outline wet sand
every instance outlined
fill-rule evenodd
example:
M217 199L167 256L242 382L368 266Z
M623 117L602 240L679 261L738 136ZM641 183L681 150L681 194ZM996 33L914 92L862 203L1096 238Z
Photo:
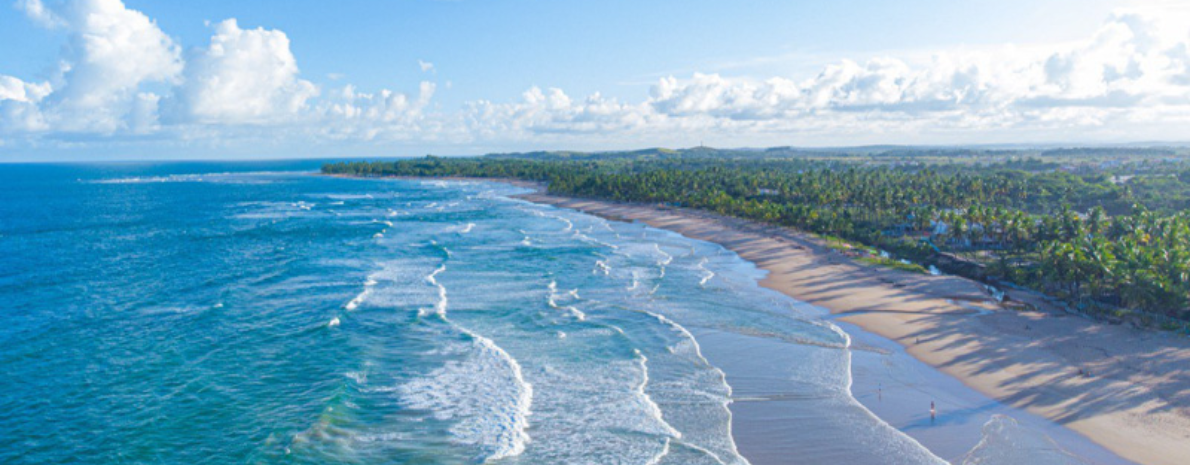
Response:
M1013 417L1025 431L1044 433L1059 446L1091 463L1125 463L1182 464L1190 454L1190 340L1172 334L1097 323L1063 312L1033 292L1009 290L1009 299L1032 303L1030 310L1004 309L978 283L954 276L932 276L899 271L858 263L824 247L818 239L791 230L691 210L556 197L538 193L521 196L525 200L578 210L612 219L640 222L698 239L718 243L770 273L760 284L830 312L831 317L856 338L853 358L854 396L883 420L909 435L946 460L958 462L981 438L980 430L996 413ZM774 410L738 402L732 406L737 413L735 432L741 452L756 464L789 462L779 449L779 418L772 418ZM928 400L938 403L938 418L930 422Z

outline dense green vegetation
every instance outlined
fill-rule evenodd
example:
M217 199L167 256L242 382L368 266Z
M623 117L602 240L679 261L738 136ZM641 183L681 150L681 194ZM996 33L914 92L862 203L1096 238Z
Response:
M1056 154L999 152L890 151L869 153L793 152L788 149L721 151L700 148L686 151L649 150L596 155L548 152L449 159L430 157L389 162L336 163L323 166L324 173L370 176L444 176L513 178L546 182L550 193L614 200L665 203L791 227L862 243L923 264L933 264L947 271L993 282L1007 282L1043 290L1087 311L1114 315L1132 310L1190 321L1190 214L1190 170L1179 155L1165 150L1142 150L1104 162L1105 149L1063 150Z

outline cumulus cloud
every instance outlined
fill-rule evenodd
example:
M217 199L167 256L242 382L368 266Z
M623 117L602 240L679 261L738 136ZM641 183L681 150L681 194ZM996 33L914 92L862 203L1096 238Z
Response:
M149 18L116 0L67 0L50 8L39 0L21 0L17 4L33 21L69 37L59 74L39 84L0 74L0 133L52 134L62 131L138 136L159 133L181 137L217 138L249 133L315 141L377 141L416 140L475 145L530 141L591 146L611 139L652 144L689 142L704 137L741 144L899 142L1052 140L1056 137L1089 138L1185 137L1178 129L1190 123L1190 29L1184 21L1159 21L1131 12L1118 12L1082 42L935 53L927 60L890 56L861 61L841 59L811 75L752 77L703 73L659 79L644 96L624 100L593 93L583 98L552 87L532 87L514 100L476 100L446 111L434 103L438 92L450 92L450 83L419 82L414 90L362 90L344 82L325 91L302 77L285 32L261 27L244 29L232 18L216 24L209 42L187 54ZM435 64L418 59L420 71L434 74Z
M51 28L64 26L66 22L55 13L49 9L39 0L18 0L16 4L17 8L25 12L28 17L44 27Z
M25 0L18 4L33 21L48 27L66 29L69 43L61 60L61 72L52 88L43 87L38 92L40 97L28 103L42 103L38 111L45 118L42 125L65 131L111 133L127 127L127 117L132 109L135 94L143 83L169 82L175 79L182 66L179 46L144 14L127 8L120 0L78 0L66 2L57 10L51 10L38 0Z
M331 93L316 111L321 124L319 134L336 139L354 139L374 140L380 137L390 139L406 139L415 134L439 130L442 126L426 118L425 110L430 105L437 88L436 84L428 81L421 81L417 95L413 96L387 89L372 93L360 92L351 84Z
M262 29L241 29L235 19L228 19L218 24L207 48L200 50L188 59L185 69L184 80L178 92L181 112L191 120L202 123L274 123L292 120L306 107L307 101L319 93L314 83L298 78L299 71L296 60L291 51L288 37L282 31Z
M1000 51L936 55L930 63L914 64L891 57L873 59L863 64L845 60L826 67L817 76L799 81L780 77L760 82L698 74L689 79L664 78L653 87L648 104L653 111L675 117L712 116L721 126L744 120L780 122L795 128L805 117L837 121L841 130L858 123L853 129L862 130L885 125L902 126L906 118L954 128L1006 128L1029 124L1048 126L1101 126L1112 121L1144 122L1153 115L1152 108L1176 109L1190 117L1190 82L1187 31L1162 36L1157 25L1134 13L1117 13L1088 41L1062 50L1040 53L1007 48ZM848 113L863 113L866 118L856 119Z
M31 83L12 76L0 75L0 132L10 134L94 133L101 136L142 135L168 130L183 138L212 136L212 129L234 137L250 133L240 126L252 126L281 133L339 137L371 137L388 132L415 130L435 92L435 83L423 81L413 96L385 89L372 93L357 92L351 86L329 98L318 100L319 90L312 82L302 79L286 33L278 30L242 28L234 18L216 24L208 45L194 50L184 59L179 46L143 13L129 9L119 0L67 0L50 6L38 0L19 0L16 6L37 24L67 35L67 46L59 60L60 72L47 82ZM432 64L421 61L420 66L432 70Z
M26 103L35 103L40 101L53 90L48 82L38 84L28 83L12 76L0 75L0 101L12 101Z
M544 134L573 134L576 141L593 132L660 137L711 134L739 142L820 139L846 143L892 136L910 140L917 135L946 133L968 138L999 133L1035 137L1039 134L1138 135L1130 129L1141 128L1151 131L1138 137L1185 136L1169 132L1172 127L1190 122L1190 30L1184 23L1169 27L1132 12L1120 12L1110 17L1092 37L1079 43L1045 47L1011 47L973 52L936 53L928 62L918 62L892 57L879 57L864 62L842 59L808 78L778 77L759 79L696 73L687 78L665 77L652 86L648 97L639 104L622 103L596 96L577 102L558 89L531 89L518 101L500 104L478 101L468 111L475 131L481 136L526 138Z
M10 133L40 131L48 128L43 116L37 104L52 91L50 83L32 84L10 76L0 75L0 132Z
M537 87L533 87L522 94L521 101L499 105L488 101L471 102L465 114L468 126L477 138L488 139L508 137L515 138L575 133L590 134L603 132L611 134L639 129L647 125L653 116L643 104L627 104L595 93L584 99L573 99L560 89L551 88L544 91Z

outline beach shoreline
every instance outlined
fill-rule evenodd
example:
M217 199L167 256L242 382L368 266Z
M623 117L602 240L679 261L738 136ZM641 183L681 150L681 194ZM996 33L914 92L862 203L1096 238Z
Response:
M540 183L517 183L537 192L516 196L522 200L576 210L614 220L635 221L721 245L769 273L760 285L831 312L829 318L897 343L905 355L962 383L950 390L971 389L980 395L955 394L968 400L960 409L972 416L975 402L982 417L1004 412L1052 437L1060 446L1094 463L1136 463L1173 464L1190 455L1190 391L1190 340L1172 334L1092 322L1048 305L1045 297L1029 291L1008 290L1010 300L1029 302L1033 309L1006 309L988 294L981 283L954 276L928 276L859 263L827 248L819 239L790 229L702 212L659 205L631 204L546 195ZM857 365L855 398L902 432L918 422L928 407L891 409L872 404L873 386L885 386L878 376L863 373L890 362L873 359ZM959 460L953 450L937 451L943 444L954 441L954 434L929 439L928 430L912 429L907 433L948 460ZM967 430L960 435L965 442L984 421L973 416L964 420ZM950 392L915 393L914 401ZM971 400L984 395L995 403Z

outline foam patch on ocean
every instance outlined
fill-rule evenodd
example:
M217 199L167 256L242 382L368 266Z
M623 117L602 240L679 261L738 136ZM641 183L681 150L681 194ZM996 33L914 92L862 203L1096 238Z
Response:
M450 430L456 442L478 447L480 461L494 460L521 454L530 438L527 431L533 394L532 386L525 382L518 362L487 338L474 334L469 354L459 360L452 360L424 377L412 381L400 387L401 398L408 408L430 411L434 418L458 422Z

